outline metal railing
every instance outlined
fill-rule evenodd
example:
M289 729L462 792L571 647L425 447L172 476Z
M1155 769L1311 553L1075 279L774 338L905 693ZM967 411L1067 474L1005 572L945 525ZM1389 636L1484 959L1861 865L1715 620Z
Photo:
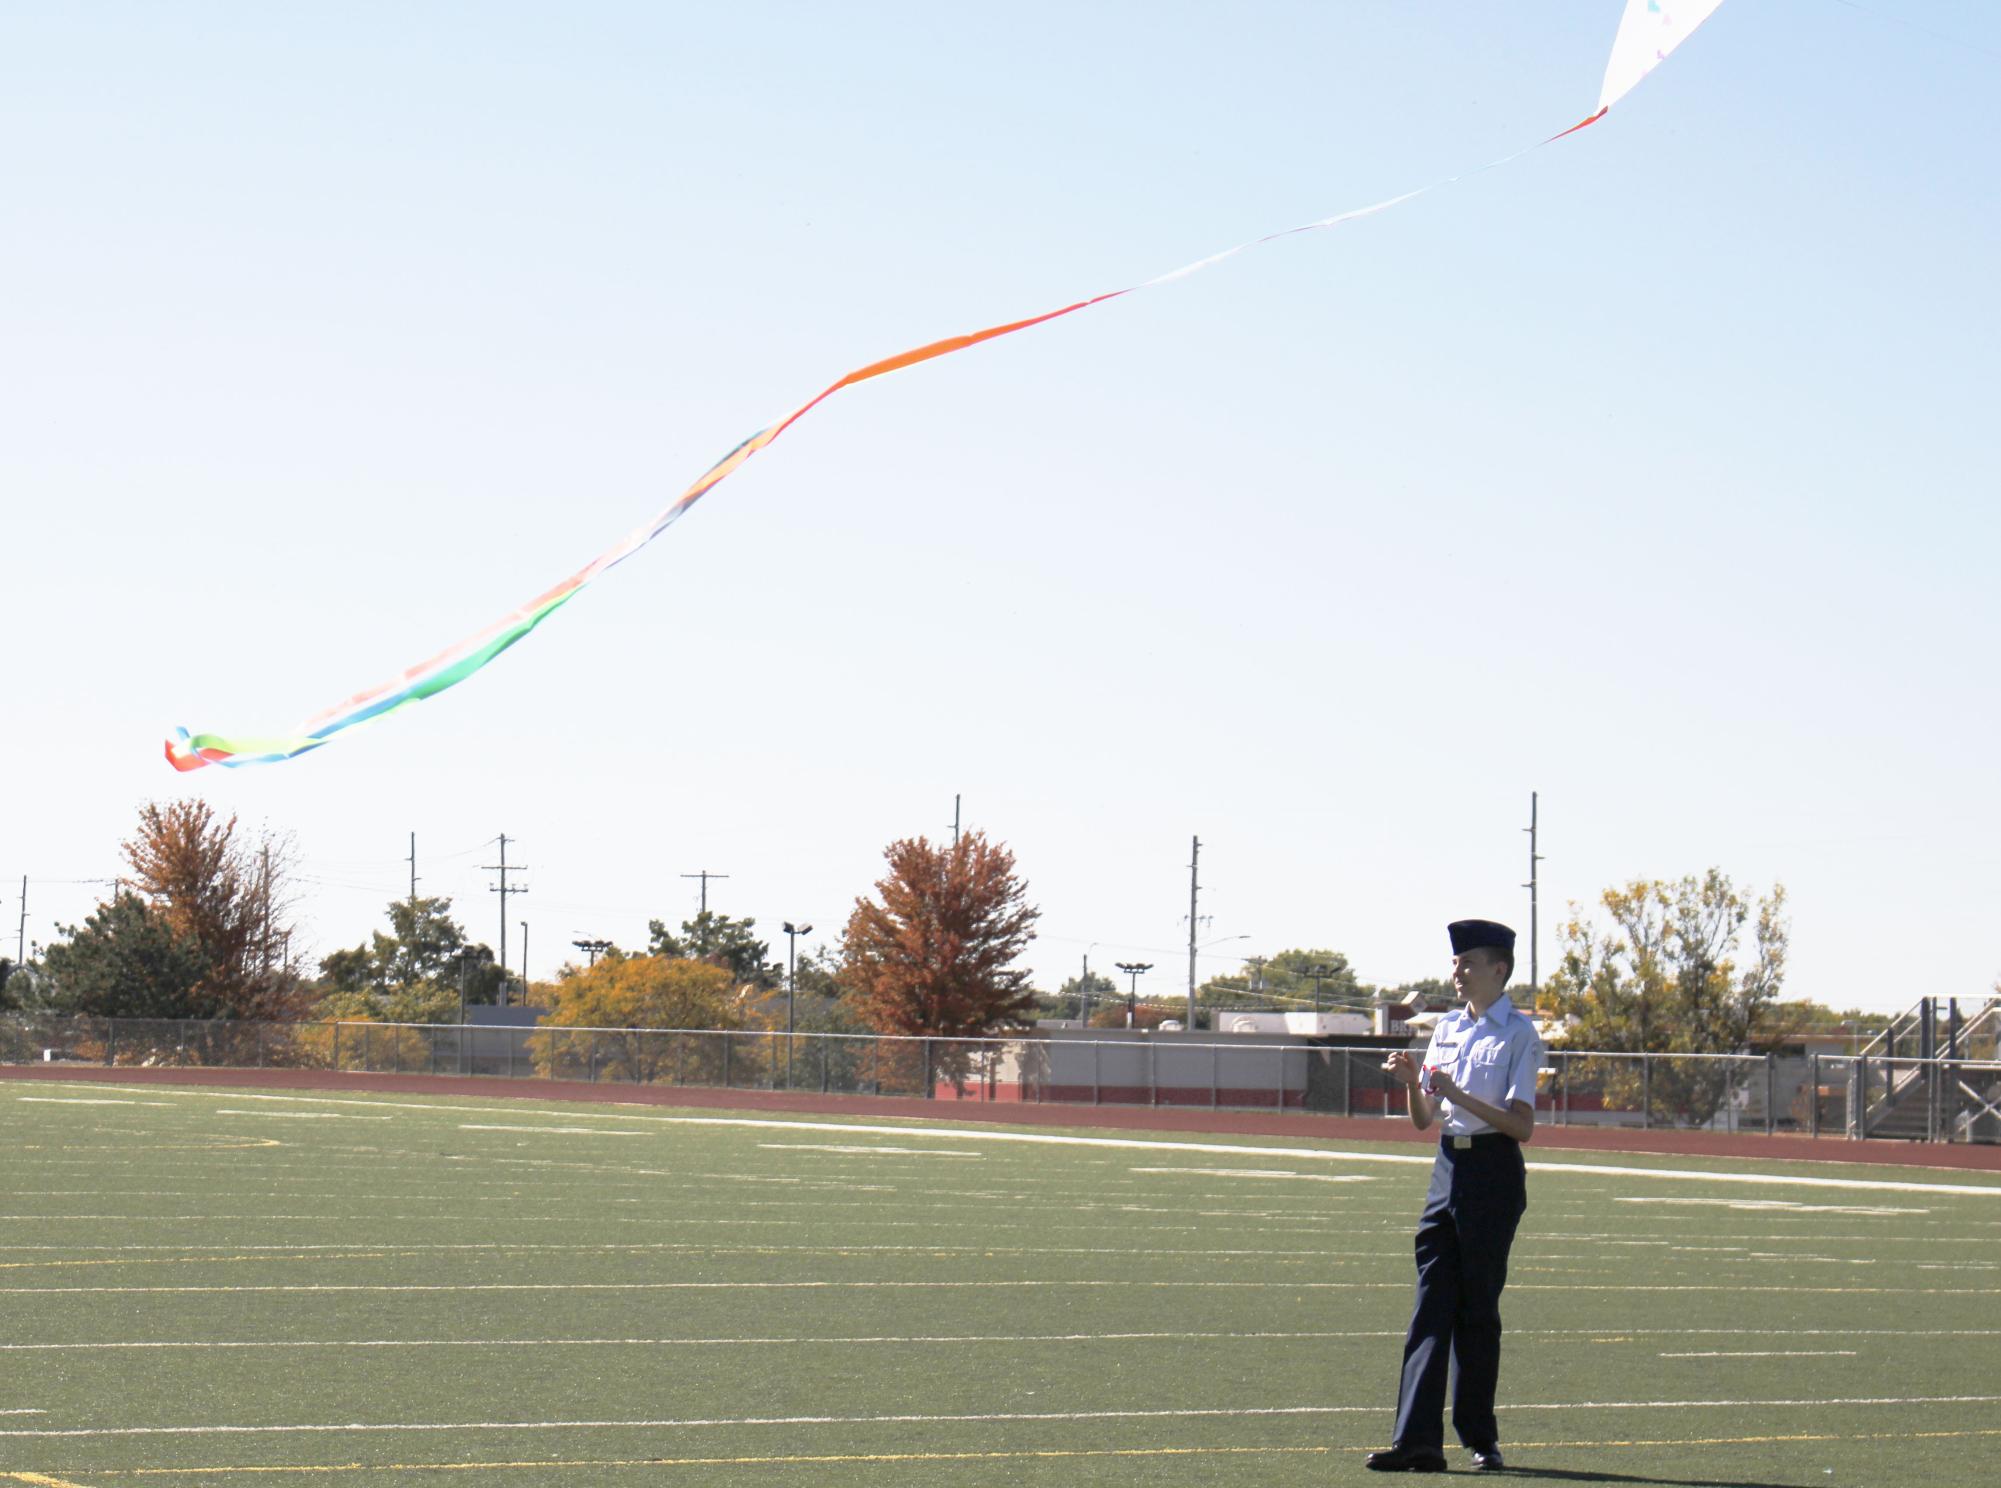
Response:
M899 1096L940 1101L1016 1102L1284 1111L1391 1118L1407 1115L1404 1089L1381 1069L1385 1049L1170 1033L1138 1038L1096 1039L1039 1033L975 1040L779 1031L608 1029L391 1024L367 1022L293 1023L28 1017L0 1017L0 1063L89 1063L110 1067L288 1068ZM1539 1121L1557 1125L2001 1143L2001 1062L1829 1055L1673 1055L1554 1050L1539 1084Z

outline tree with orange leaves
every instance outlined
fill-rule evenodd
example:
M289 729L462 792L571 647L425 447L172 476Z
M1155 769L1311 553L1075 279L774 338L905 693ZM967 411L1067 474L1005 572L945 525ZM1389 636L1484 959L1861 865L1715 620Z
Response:
M882 1033L972 1039L1032 1022L1034 999L1027 972L1012 966L1031 940L1040 911L1027 903L1025 885L1014 875L1015 859L1006 847L973 830L951 845L933 845L926 837L898 840L885 851L889 872L875 886L876 899L858 898L845 930L841 984L868 1024Z
M239 837L237 817L221 818L206 802L194 799L143 806L136 834L122 845L133 885L176 936L197 948L203 970L192 999L213 1017L295 1017L300 987L284 945L290 934L284 924L290 905L285 883L291 855L286 841L267 838L253 845Z

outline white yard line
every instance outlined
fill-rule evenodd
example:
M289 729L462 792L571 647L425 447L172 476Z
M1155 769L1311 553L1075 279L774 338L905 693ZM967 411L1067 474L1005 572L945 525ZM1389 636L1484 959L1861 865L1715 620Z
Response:
M684 1125L851 1134L1173 1152L1199 1152L1211 1155L1430 1165L1434 1156L1300 1147L1267 1147L1250 1145L1068 1135L1021 1131L735 1117L641 1115L628 1111L608 1113L366 1100L338 1097L288 1096L232 1092L227 1098L322 1104L337 1104L427 1112L533 1115L564 1119L634 1120L655 1125ZM1714 1171L1531 1160L1529 1169L1553 1173L1894 1192L1972 1194L2001 1198L2001 1184L1956 1184ZM1814 1161L1809 1155L1785 1161ZM191 1098L208 1092L188 1091Z
M546 1134L640 1136L649 1134L641 1131L576 1127L557 1127L538 1125L488 1125L460 1124L458 1130L471 1131L496 1131L541 1133Z
M663 1429L989 1423L1322 1416L1382 1412L1381 1402L1368 1404L1113 1410L1070 1412L1012 1412L765 1417L395 1423L312 1423L277 1425L202 1425L0 1430L0 1438L93 1438L131 1436L287 1434L362 1432L383 1433L636 1429ZM1508 1412L1603 1410L1687 1410L1763 1408L1847 1408L1887 1406L1992 1404L2001 1401L2001 1395L1865 1397L1814 1399L1604 1401L1507 1404Z
M331 1112L288 1112L261 1110L257 1111L230 1109L219 1109L211 1114L231 1116L253 1116L271 1119L337 1119L379 1121L389 1121L395 1118L386 1115L376 1116Z
M1378 1331L1273 1333L1176 1332L1088 1333L1011 1336L978 1335L620 1338L349 1340L317 1341L129 1341L88 1343L0 1344L0 1351L60 1352L102 1350L154 1350L348 1348L503 1348L526 1347L709 1347L835 1345L845 1347L867 1345L984 1345L1148 1341L1321 1341L1339 1338L1402 1338L1403 1329Z
M1307 1280L1082 1279L1040 1278L1033 1279L881 1281L875 1280L553 1283L372 1284L0 1287L0 1295L23 1296L123 1294L400 1293L601 1291L910 1290L1179 1288L1300 1291L1409 1290L1410 1281ZM1744 1283L1687 1284L1559 1283L1515 1282L1514 1291L1644 1293L1743 1293ZM1993 1297L1992 1287L1952 1288L1866 1286L1789 1286L1784 1289L1791 1296L1864 1295Z
M1614 1202L1629 1204L1722 1207L1740 1211L1770 1211L1785 1214L1827 1213L1853 1216L1926 1215L1932 1212L1926 1208L1890 1206L1856 1206L1809 1204L1791 1200L1775 1199L1671 1196L1614 1196Z
M1404 1328L1373 1330L1253 1331L1155 1331L1013 1335L761 1336L622 1338L274 1340L144 1340L0 1344L0 1352L147 1351L227 1349L321 1349L587 1347L678 1347L924 1345L988 1345L1154 1341L1316 1341L1403 1338ZM1770 1336L1769 1328L1627 1328L1610 1334L1604 1329L1508 1329L1509 1338L1563 1340L1585 1338L1630 1341L1636 1338ZM2001 1337L2001 1329L1787 1329L1790 1336L1867 1337L1928 1339ZM1750 1355L1681 1353L1662 1357L1741 1357Z
M759 1143L760 1148L769 1150L825 1152L846 1155L880 1155L959 1158L981 1158L985 1154L961 1150L904 1148L883 1146L800 1143Z
M1664 1359L1769 1358L1774 1357L1800 1358L1809 1357L1857 1357L1857 1350L1802 1350L1798 1351L1719 1351L1663 1352L1657 1356Z
M1234 1169L1199 1167L1135 1167L1128 1170L1137 1173L1148 1173L1248 1178L1301 1180L1328 1183L1355 1183L1375 1181L1370 1175L1340 1175L1300 1173L1286 1170L1258 1169Z

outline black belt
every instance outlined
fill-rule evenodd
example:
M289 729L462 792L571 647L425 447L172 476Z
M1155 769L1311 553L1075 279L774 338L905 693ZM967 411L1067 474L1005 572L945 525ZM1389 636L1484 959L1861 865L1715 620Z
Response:
M1496 1130L1468 1135L1441 1135L1440 1144L1442 1148L1454 1150L1478 1149L1505 1146L1518 1146L1517 1140Z

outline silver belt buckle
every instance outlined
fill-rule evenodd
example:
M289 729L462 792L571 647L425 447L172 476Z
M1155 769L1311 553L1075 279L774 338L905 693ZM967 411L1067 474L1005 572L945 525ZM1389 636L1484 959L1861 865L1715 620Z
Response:
M1471 1135L1454 1135L1449 1139L1454 1150L1467 1150L1472 1148L1473 1142Z

